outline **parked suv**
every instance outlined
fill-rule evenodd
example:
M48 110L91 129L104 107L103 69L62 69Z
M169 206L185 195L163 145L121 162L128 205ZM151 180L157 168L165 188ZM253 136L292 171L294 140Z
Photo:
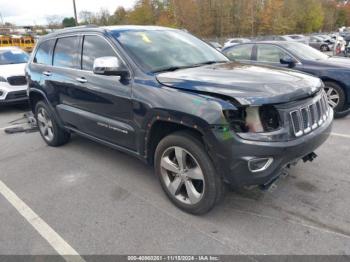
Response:
M183 31L160 27L120 26L116 27L85 27L63 30L41 38L33 53L26 70L30 103L37 120L41 135L49 146L61 146L69 141L72 132L135 156L153 165L165 192L174 204L185 211L195 214L202 214L209 211L222 197L226 183L237 187L256 185L267 186L280 176L281 170L300 160L312 160L316 155L312 152L323 143L329 135L334 112L327 104L322 82L318 78L289 70L244 65L230 61L213 47Z

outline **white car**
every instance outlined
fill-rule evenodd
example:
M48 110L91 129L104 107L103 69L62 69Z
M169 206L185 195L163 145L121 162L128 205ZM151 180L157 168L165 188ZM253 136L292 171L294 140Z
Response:
M251 40L250 39L242 38L232 38L230 39L229 39L225 42L224 47L225 48L233 46L239 44L251 42Z
M27 82L25 76L25 67L29 57L27 53L16 47L0 47L0 105L3 104L22 103L27 101L28 99L26 91L27 89Z
M295 34L291 35L285 35L286 38L287 36L287 41L294 41L306 44L308 44L308 42L305 36L304 35L300 35Z

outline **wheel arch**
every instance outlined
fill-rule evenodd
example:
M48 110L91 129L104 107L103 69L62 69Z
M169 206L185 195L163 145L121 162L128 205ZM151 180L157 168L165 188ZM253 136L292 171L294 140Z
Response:
M345 103L348 104L350 103L349 98L349 96L350 94L347 94L346 87L346 85L342 82L338 80L332 79L334 78L324 76L323 78L322 76L320 77L323 82L331 82L336 84L340 86L343 90L345 94Z
M154 154L158 144L165 137L173 133L181 131L186 132L194 137L205 146L205 136L204 132L201 128L196 125L188 125L181 121L180 122L172 121L168 119L155 119L152 123L148 124L146 133L145 138L145 157L150 165L153 165L154 159Z
M30 107L33 113L35 114L35 107L38 101L44 101L49 107L57 120L59 125L62 127L64 126L62 121L61 119L52 105L48 99L45 93L41 90L34 88L30 88L28 92L29 102Z
M44 92L41 91L36 89L31 88L30 90L29 88L29 95L28 93L30 107L33 113L35 113L35 106L39 101L43 100L47 103L48 101L44 93Z

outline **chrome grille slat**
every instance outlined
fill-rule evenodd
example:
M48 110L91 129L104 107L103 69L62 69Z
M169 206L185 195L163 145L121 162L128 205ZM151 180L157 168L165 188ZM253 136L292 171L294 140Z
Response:
M313 103L299 109L291 111L289 114L292 127L294 135L298 137L309 133L320 126L326 121L330 114L329 109L330 111L329 107L324 91L318 100L313 102Z

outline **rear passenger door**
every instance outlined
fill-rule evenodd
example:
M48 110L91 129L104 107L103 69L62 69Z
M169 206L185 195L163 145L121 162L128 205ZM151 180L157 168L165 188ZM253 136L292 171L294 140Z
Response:
M241 62L243 63L250 64L253 56L253 49L254 45L252 44L241 44L243 45L238 45L230 48L224 52L225 54L230 60L235 61Z
M81 132L114 144L133 150L135 150L135 135L132 117L131 84L130 80L122 80L117 76L98 75L93 73L93 63L96 58L110 56L114 56L123 61L110 42L103 35L91 34L87 34L80 37L78 52L78 68L72 71L70 79L72 82L65 86L61 94L61 104L58 109L66 124ZM55 54L54 56L54 65L55 63Z

